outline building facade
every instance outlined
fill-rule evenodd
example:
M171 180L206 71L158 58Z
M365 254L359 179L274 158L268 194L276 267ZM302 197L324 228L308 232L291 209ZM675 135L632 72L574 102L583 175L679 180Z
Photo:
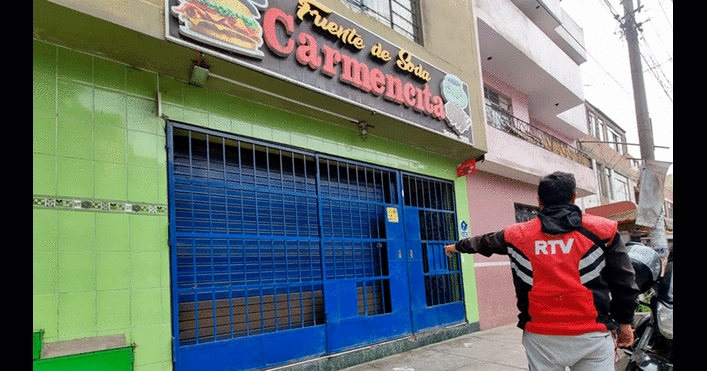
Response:
M625 132L621 127L599 109L586 101L588 137L582 139L580 145L583 151L591 157L597 180L597 194L585 197L579 199L578 203L583 209L625 201L636 203L636 197L639 172L635 160L630 158Z
M450 8L431 1L402 1L391 10L382 2L325 0L171 1L33 1L33 309L35 369L62 367L90 369L101 363L138 370L260 369L342 352L383 341L478 329L479 315L473 258L445 258L442 246L457 240L481 216L467 200L477 198L467 178L457 176L457 166L487 153L485 110L473 6L466 2Z
M587 129L580 66L586 60L581 29L560 7L560 1L480 0L473 2L479 38L480 60L483 76L486 115L488 152L483 163L477 165L478 173L467 177L470 210L476 210L471 216L472 235L497 231L508 225L533 218L537 211L537 185L541 177L557 170L573 173L577 181L577 190L580 197L596 193L596 181L590 159L577 148L577 140L587 136ZM508 256L473 256L477 282L481 330L517 321L516 301Z

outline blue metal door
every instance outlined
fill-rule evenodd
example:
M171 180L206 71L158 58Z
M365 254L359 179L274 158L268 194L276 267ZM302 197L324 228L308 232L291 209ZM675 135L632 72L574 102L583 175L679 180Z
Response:
M458 254L450 258L445 255L443 245L457 242L455 199L452 183L418 175L403 173L402 178L404 193L404 207L406 247L408 254L408 268L410 287L419 288L411 291L411 302L413 331L418 332L431 328L459 323L465 321L465 315L461 284L461 268Z
M170 122L168 128L171 270L175 370L253 370L352 348L463 320L458 262L446 266L434 250L454 237L454 208L449 209L450 183L417 177L381 167L344 160ZM442 192L432 197L425 192ZM414 194L420 200L407 201Z
M399 176L395 171L373 166L347 162L319 155L319 186L325 273L324 299L326 306L328 352L335 352L412 333L405 259L399 252L403 249L403 228L398 213L400 200Z

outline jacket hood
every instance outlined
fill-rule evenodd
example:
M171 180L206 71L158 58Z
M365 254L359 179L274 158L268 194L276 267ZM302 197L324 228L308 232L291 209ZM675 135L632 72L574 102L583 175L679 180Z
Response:
M538 215L541 222L541 231L546 234L557 235L568 233L579 229L582 224L582 213L580 208L573 204L564 204L560 205L545 206L541 209Z

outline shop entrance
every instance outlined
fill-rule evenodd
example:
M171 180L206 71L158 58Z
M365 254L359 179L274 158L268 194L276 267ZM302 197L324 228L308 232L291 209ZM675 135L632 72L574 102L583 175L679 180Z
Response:
M456 240L453 186L448 182L220 133L168 121L171 271L175 370L213 370L262 368L310 357L337 352L464 320L459 260L444 257L442 245Z

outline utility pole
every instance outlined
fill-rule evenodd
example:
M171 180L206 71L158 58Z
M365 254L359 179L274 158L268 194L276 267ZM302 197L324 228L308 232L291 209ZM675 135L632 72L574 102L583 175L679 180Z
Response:
M648 110L638 38L638 29L641 25L636 22L635 13L641 9L639 0L639 10L634 9L633 0L623 0L623 4L625 13L622 25L626 36L628 46L630 67L632 79L635 107L642 164L640 183L639 204L636 223L650 228L651 247L659 254L665 263L669 253L662 209L663 197L663 187L668 164L655 161L653 132Z
M633 87L635 109L637 120L641 158L644 160L655 160L653 132L648 110L647 100L645 90L642 65L638 40L638 27L640 26L636 21L633 0L623 0L624 10L625 14L624 18L623 27L627 40L629 54L629 58Z

